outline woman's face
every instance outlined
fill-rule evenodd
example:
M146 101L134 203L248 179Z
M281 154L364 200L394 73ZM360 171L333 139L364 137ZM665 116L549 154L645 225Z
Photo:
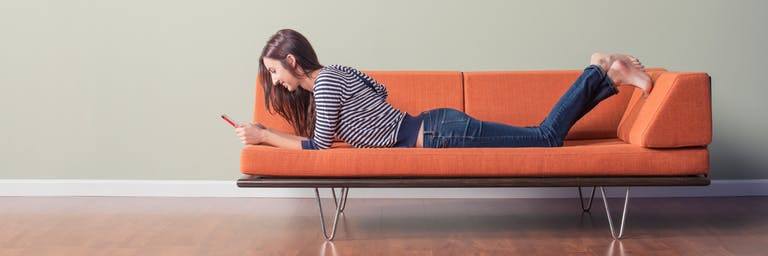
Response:
M279 60L264 57L263 60L265 66L270 73L272 82L275 86L281 86L285 87L288 91L292 92L296 90L299 86L299 79L292 74L289 70L285 69ZM292 58L288 58L290 64Z

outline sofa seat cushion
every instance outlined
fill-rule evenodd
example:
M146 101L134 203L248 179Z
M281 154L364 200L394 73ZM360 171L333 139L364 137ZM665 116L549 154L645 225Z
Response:
M666 149L653 149L629 144L617 138L612 139L566 140L564 147L548 148L453 148L442 149L420 148L353 148L344 143L336 143L329 150L294 150L258 145L247 145L241 152L241 173L262 176L326 177L538 177L599 176L675 176L707 174L709 167L709 155L706 147L697 147Z

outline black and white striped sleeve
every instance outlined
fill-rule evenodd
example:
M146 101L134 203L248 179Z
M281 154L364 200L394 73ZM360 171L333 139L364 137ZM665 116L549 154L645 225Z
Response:
M302 149L326 149L330 148L337 130L340 120L340 112L342 105L343 86L344 84L341 77L331 74L320 74L315 82L313 90L316 114L314 132L313 137L308 140L302 141Z

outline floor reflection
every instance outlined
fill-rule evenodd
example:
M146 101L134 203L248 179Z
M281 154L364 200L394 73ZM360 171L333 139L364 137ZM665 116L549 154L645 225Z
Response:
M609 244L605 255L611 256L616 255L622 255L620 256L626 255L624 247L621 241L619 240L612 240Z
M327 241L323 242L321 247L320 250L320 255L323 256L329 255L330 256L335 256L339 255L339 254L336 249L334 243L331 241Z

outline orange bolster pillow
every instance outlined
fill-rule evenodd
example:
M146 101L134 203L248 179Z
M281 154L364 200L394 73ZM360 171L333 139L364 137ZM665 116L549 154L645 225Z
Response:
M655 81L651 95L646 99L642 99L640 90L636 90L621 121L617 130L617 136L628 143L650 148L671 148L693 146L705 146L711 143L712 137L711 84L711 77L705 73L693 73L663 72Z

